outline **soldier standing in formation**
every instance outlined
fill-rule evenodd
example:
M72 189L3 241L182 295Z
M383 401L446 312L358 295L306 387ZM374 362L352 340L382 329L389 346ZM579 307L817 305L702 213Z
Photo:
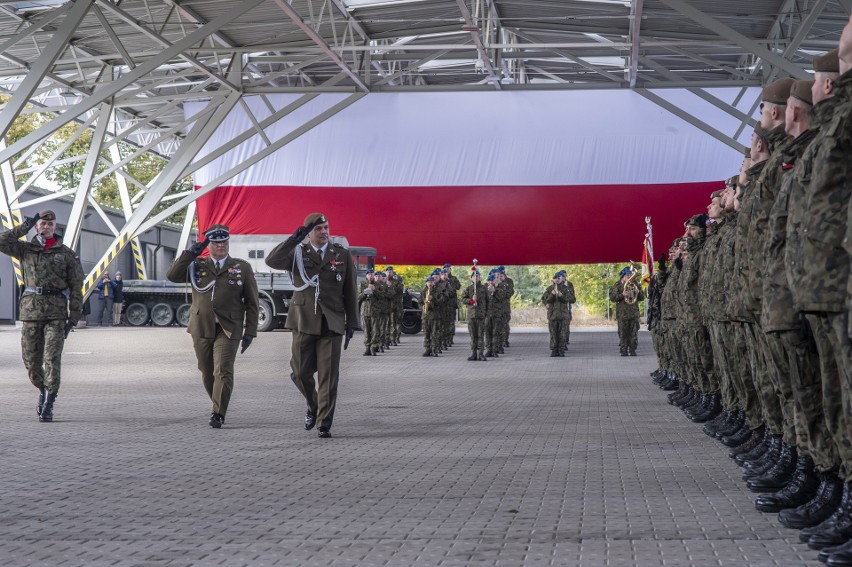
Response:
M79 258L73 250L63 244L61 237L56 235L56 214L51 210L44 210L32 217L26 218L22 224L0 235L0 251L20 261L24 284L19 306L20 318L22 322L22 356L30 381L39 391L37 411L40 422L53 422L53 407L61 384L61 357L65 339L81 317L83 274ZM19 240L35 227L37 234L29 241Z
M391 320L390 325L389 346L399 346L401 338L401 325L404 311L403 308L403 299L405 288L402 277L395 273L393 266L387 266L385 269L388 284L392 292L390 299Z
M630 267L626 267L619 272L620 279L612 287L609 294L610 300L616 303L616 316L618 327L619 345L621 356L636 356L636 352L640 317L638 303L644 299L644 294L639 283L634 281L638 276Z
M471 274L472 283L463 291L462 301L467 307L468 329L471 342L471 356L467 359L471 361L486 361L485 352L485 322L489 306L490 297L486 285L482 284L480 272L474 268Z
M573 309L573 305L576 301L575 289L572 282L567 279L567 273L565 270L561 270L557 273L560 275L561 281L568 289L568 295L569 299L568 304L568 314L564 329L565 327L564 339L565 349L570 343L570 327L573 317L572 313Z
M258 287L251 267L246 261L229 256L229 228L218 223L204 233L206 238L182 253L169 268L166 275L167 279L175 283L188 282L192 285L192 308L187 332L192 336L194 348L204 387L212 402L212 413L208 424L217 430L224 424L234 383L234 365L238 348L242 345L242 353L249 347L257 333L259 310ZM211 254L203 259L198 257L209 245Z
M547 287L542 296L542 303L546 306L550 338L551 357L565 357L565 336L569 310L569 291L566 285L562 283L562 277L560 271L553 276L551 285Z
M852 392L852 346L850 259L852 255L852 193L849 189L852 167L852 17L836 50L814 59L814 81L777 80L763 89L760 124L755 128L750 149L739 175L728 179L724 192L714 194L708 209L707 237L702 248L690 243L684 252L678 244L670 251L673 267L658 271L653 299L660 298L660 317L653 330L660 364L653 381L672 392L668 399L696 422L704 422L704 432L730 447L730 456L743 467L747 487L759 495L754 504L759 511L778 513L778 522L799 531L799 539L820 552L820 559L834 566L852 566L852 414L848 410ZM709 340L698 338L698 325L704 325ZM696 300L702 303L698 311L690 310Z

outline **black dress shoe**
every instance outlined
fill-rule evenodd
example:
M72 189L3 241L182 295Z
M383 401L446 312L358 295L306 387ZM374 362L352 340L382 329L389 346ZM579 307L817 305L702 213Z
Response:
M314 427L316 420L316 414L309 409L307 409L305 414L304 421L304 426L305 430L310 430Z
M210 418L209 423L210 426L217 429L222 427L222 425L224 422L224 416L217 413L213 413Z
M318 437L321 438L331 438L332 436L328 428L320 427L318 430Z

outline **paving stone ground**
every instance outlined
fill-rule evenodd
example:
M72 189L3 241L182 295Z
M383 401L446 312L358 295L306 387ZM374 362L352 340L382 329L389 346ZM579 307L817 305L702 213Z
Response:
M304 403L288 379L290 335L284 331L262 334L238 361L236 385L225 427L215 431L207 425L210 407L198 376L189 335L182 329L93 328L75 331L66 344L62 383L54 424L38 423L35 412L36 390L28 384L20 357L20 330L0 327L0 565L101 566L389 566L688 565L822 565L773 515L759 513L727 452L671 406L647 376L656 366L648 335L641 332L639 357L618 357L616 332L573 332L567 358L550 358L544 329L515 329L506 355L484 363L466 361L467 332L459 330L457 345L439 358L421 358L420 337L405 336L403 345L375 358L363 357L358 335L344 356L337 414L330 441L302 429Z

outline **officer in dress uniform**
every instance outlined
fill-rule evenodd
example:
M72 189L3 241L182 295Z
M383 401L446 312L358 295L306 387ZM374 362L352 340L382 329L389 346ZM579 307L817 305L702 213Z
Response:
M51 210L44 210L0 236L0 252L20 260L24 283L19 307L22 324L22 356L31 382L39 391L37 414L42 422L53 422L53 407L60 385L61 356L65 339L82 315L82 296L83 274L78 256L55 235L57 215ZM20 240L35 226L37 234L28 242Z
M204 387L212 402L212 413L208 424L215 429L221 428L224 423L233 387L235 358L240 344L244 353L257 333L259 310L258 288L252 269L246 261L229 256L229 228L217 223L204 233L205 239L184 251L168 269L166 276L172 283L190 282L192 287L192 306L187 332L191 335ZM202 258L198 257L209 245L210 256Z
M291 271L296 289L289 307L285 327L292 330L291 379L307 401L304 426L307 431L318 425L319 438L330 438L336 404L343 336L351 337L355 330L360 330L356 266L349 250L339 244L332 244L329 239L329 224L326 216L320 213L312 213L306 217L303 225L298 227L289 238L274 248L266 259L267 266ZM309 242L301 243L307 235Z

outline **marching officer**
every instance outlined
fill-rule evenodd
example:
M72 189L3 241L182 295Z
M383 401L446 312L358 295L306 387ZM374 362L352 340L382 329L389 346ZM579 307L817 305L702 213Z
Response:
M65 339L82 315L82 296L83 274L79 258L73 250L63 244L61 237L56 235L56 214L51 210L44 210L0 236L0 252L20 260L24 286L19 306L22 325L22 357L31 382L39 391L37 414L42 422L53 422L53 408L60 386L61 355ZM37 234L28 242L20 240L35 226Z
M233 388L235 358L240 344L244 353L257 333L259 310L258 287L251 267L246 261L229 256L229 228L218 223L206 231L204 240L195 244L181 254L168 269L166 276L172 282L189 282L192 287L192 308L187 332L191 335L204 387L213 404L209 425L214 428L221 428L224 422ZM199 255L209 246L211 255L199 259Z

